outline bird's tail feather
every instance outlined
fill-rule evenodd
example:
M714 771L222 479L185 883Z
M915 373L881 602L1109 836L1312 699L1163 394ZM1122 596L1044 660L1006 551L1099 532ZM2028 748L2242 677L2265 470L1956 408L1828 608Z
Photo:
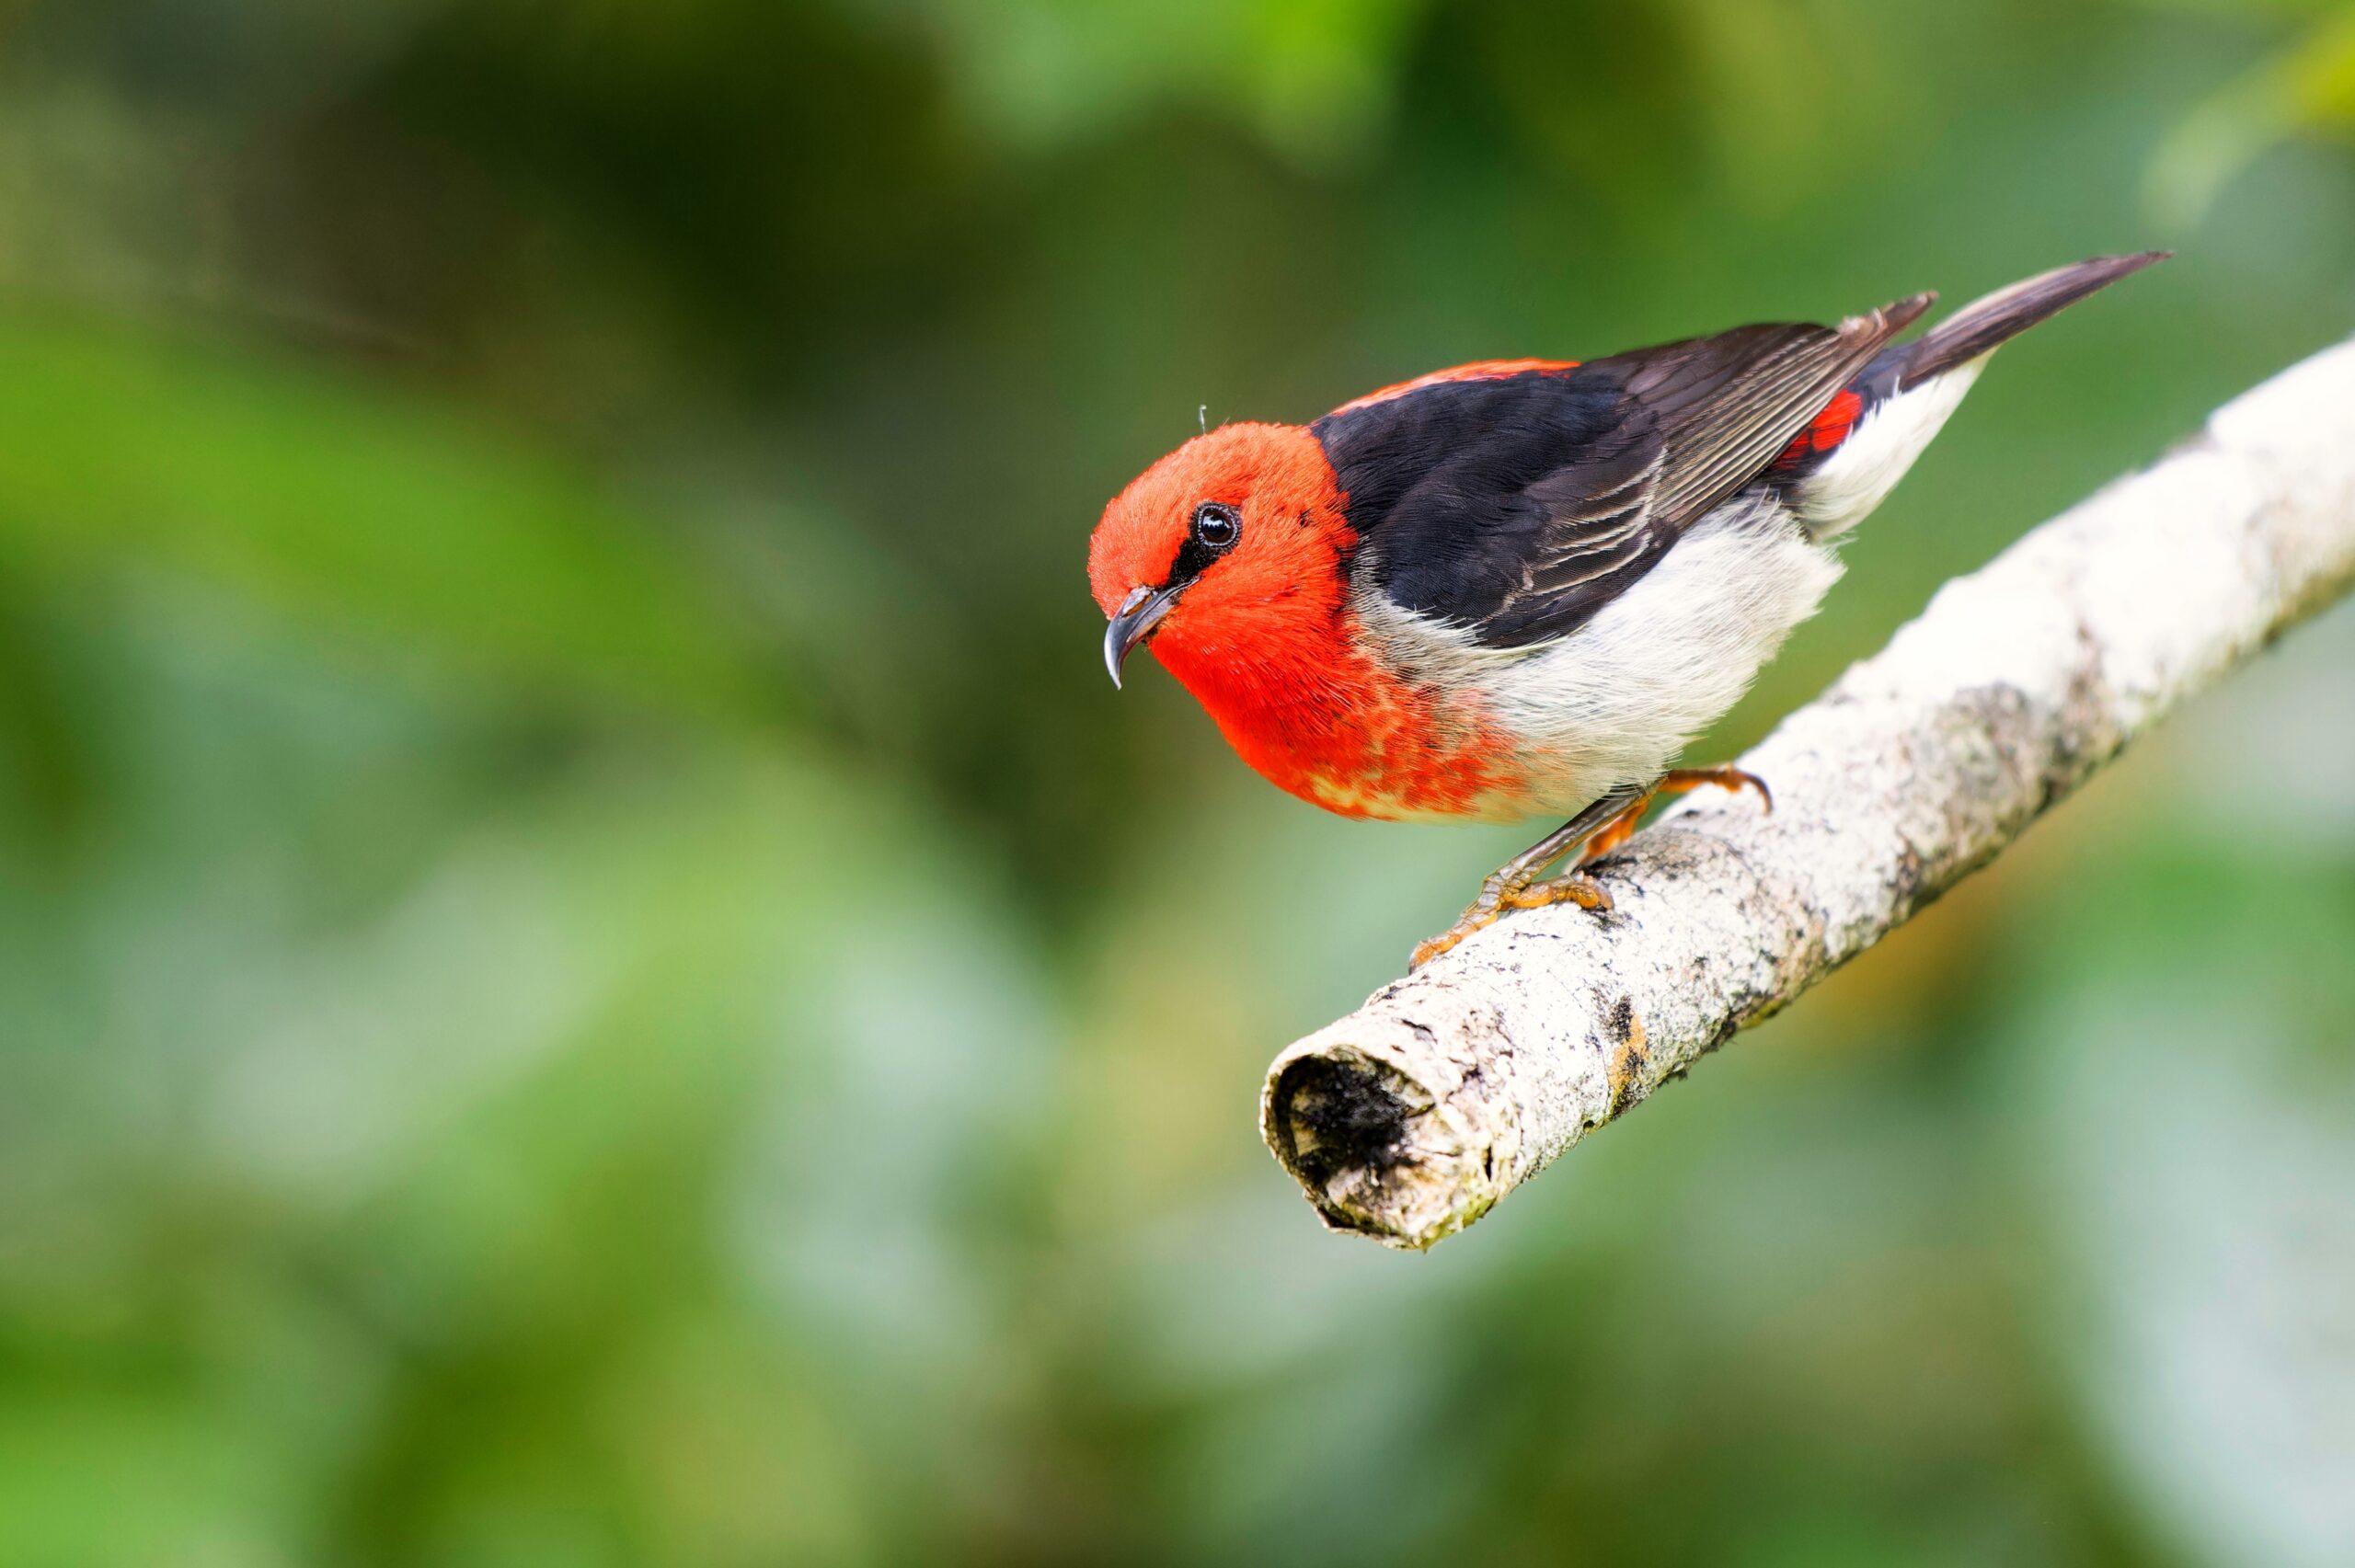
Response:
M2003 342L2108 283L2164 258L2164 252L2093 259L2032 277L1966 305L1918 339L1882 349L1850 383L1843 416L1851 422L1828 443L1798 453L1783 481L1785 491L1810 538L1825 540L1848 529L1874 509L1937 433L1972 383L1986 356Z
M1886 349L1859 378L1859 383L1886 380L1891 393L1984 356L2005 341L2119 279L2167 258L2171 252L2154 251L2125 256L2096 258L2039 274L1982 297L1959 309L1918 339Z

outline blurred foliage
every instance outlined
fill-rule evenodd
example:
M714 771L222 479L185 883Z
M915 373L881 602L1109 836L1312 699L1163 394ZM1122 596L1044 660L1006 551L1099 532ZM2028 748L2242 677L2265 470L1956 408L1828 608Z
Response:
M2320 132L2345 139L2355 132L2355 6L2314 6L2321 15L2287 47L2218 90L2187 117L2158 152L2148 182L2152 204L2176 222L2196 219L2207 211L2224 184L2260 155L2295 135Z
M1251 1101L1267 1055L1374 986L1520 835L1327 820L1250 779L1166 680L1105 688L1081 561L1102 498L1211 415L1302 418L1379 382L1469 357L1601 350L1752 318L1835 315L1931 283L1955 300L2080 254L2172 244L2179 259L2018 344L1852 552L1852 577L1706 750L1736 748L1882 638L1939 583L2355 320L2355 161L2319 131L2344 115L2346 8L2287 3L1251 0L1169 8L1057 1L19 0L0 12L0 1563L121 1564L1075 1562L2339 1564L2355 1559L2355 1141L2344 954L2355 942L2355 623L2341 610L2114 771L1983 877L1429 1260L1323 1235L1255 1139Z
M293 366L261 366L146 338L0 323L0 356L11 368L0 393L0 490L29 547L199 569L278 606L307 608L350 631L379 626L413 647L448 648L596 682L660 690L692 704L729 698L747 674L712 623L708 594L569 467L505 452L496 436L439 410L332 384Z
M1218 0L1180 7L1106 6L1081 0L867 0L867 10L929 39L947 69L952 92L975 127L1017 148L1043 148L1174 104L1224 117L1236 114L1276 152L1312 165L1344 156L1386 116L1401 55L1424 0Z

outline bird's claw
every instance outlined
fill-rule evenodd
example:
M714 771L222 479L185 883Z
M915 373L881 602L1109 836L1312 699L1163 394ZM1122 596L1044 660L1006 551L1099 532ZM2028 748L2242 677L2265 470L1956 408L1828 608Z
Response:
M1772 792L1764 781L1757 775L1738 767L1721 765L1703 768L1673 770L1664 776L1657 787L1660 793L1682 794L1705 785L1713 785L1733 795L1748 790L1757 796L1764 812L1771 816L1775 810Z
M1497 921L1506 911L1571 902L1591 912L1609 912L1614 908L1612 898L1584 867L1625 843L1636 831L1651 802L1662 794L1681 795L1704 785L1754 792L1768 813L1774 808L1771 793L1762 778L1734 766L1673 770L1648 785L1614 791L1485 880L1479 896L1453 927L1418 945L1410 959L1410 969L1418 969ZM1575 855L1577 864L1555 877L1534 881L1536 873L1567 854Z
M1562 902L1571 902L1591 912L1610 912L1614 907L1610 894L1591 875L1576 869L1509 893L1503 898L1504 908L1520 910L1541 908Z
M1507 910L1536 909L1568 901L1591 912L1609 912L1614 907L1610 894L1585 872L1575 870L1545 880L1515 886L1493 878L1484 887L1480 897L1450 929L1419 944L1410 958L1409 971L1419 969L1434 958L1453 949L1470 935L1495 923Z
M1486 911L1469 910L1450 929L1419 944L1410 957L1408 967L1410 972L1419 970L1438 956L1451 950L1466 937L1494 922L1501 911L1491 909Z

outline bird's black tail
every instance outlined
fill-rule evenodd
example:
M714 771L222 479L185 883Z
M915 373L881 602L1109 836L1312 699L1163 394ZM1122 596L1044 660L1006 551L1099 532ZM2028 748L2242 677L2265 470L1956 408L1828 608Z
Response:
M2171 252L2156 251L2126 256L2097 258L2045 272L1984 296L1961 308L1918 339L1883 350L1851 384L1871 402L1984 355L2006 340L2120 278L2167 258Z

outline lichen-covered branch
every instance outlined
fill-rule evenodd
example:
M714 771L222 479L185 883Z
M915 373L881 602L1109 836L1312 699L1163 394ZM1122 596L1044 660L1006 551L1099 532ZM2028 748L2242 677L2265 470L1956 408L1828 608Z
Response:
M1981 571L1945 585L1924 613L1740 761L1773 785L1776 808L1712 790L1688 799L1598 868L1616 910L1600 916L1568 906L1512 914L1275 1059L1262 1097L1263 1135L1327 1223L1403 1247L1426 1247L1470 1223L1568 1147L1866 948L2005 846L2143 730L2355 582L2355 341L2306 361L2215 413L2200 437L2030 533Z

